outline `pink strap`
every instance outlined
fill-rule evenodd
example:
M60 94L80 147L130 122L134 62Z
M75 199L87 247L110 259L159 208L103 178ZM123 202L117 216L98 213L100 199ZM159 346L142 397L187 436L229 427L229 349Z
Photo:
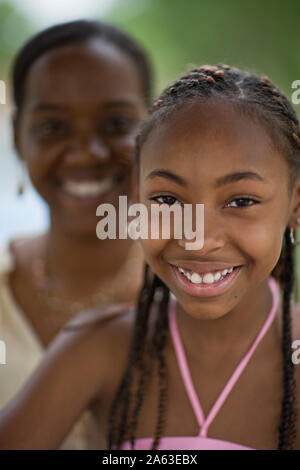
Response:
M184 384L198 423L200 428L199 437L206 437L208 428L218 412L246 366L254 352L257 346L264 336L269 328L275 316L279 302L279 288L274 278L270 276L268 280L269 286L271 290L273 299L272 307L269 314L256 338L251 346L236 368L234 372L226 384L223 390L212 407L206 419L205 417L195 390L181 340L179 334L176 320L175 309L176 299L173 295L171 298L171 305L169 311L169 321L172 339Z

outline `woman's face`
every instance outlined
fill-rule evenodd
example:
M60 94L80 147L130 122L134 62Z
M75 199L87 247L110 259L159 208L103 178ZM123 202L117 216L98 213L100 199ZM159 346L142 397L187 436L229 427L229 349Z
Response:
M291 198L288 194L288 167L283 155L276 150L267 132L257 121L237 111L234 107L227 104L202 102L182 108L151 131L141 151L139 181L139 202L146 204L150 215L151 205L158 204L204 204L204 243L202 248L197 250L185 250L185 243L191 241L186 239L177 240L173 237L171 228L171 239L141 240L145 257L152 269L174 293L183 309L196 318L218 318L232 310L246 293L255 294L257 288L270 274L280 256L283 235L294 207L299 206L299 185ZM188 275L196 273L202 277L206 273L238 266L242 267L224 276L223 287L211 291L211 296L204 296L204 288L197 275L193 277L193 283L177 268L183 268ZM241 172L250 174L243 177L223 177ZM214 280L214 287L219 282Z
M22 109L15 124L15 142L20 157L25 160L33 185L50 206L52 225L70 234L81 235L95 235L97 219L96 210L98 205L105 202L118 206L118 195L130 195L131 187L131 171L133 166L135 138L140 122L147 115L141 80L135 65L131 59L114 47L99 40L93 40L85 43L62 46L46 53L33 63L26 79Z

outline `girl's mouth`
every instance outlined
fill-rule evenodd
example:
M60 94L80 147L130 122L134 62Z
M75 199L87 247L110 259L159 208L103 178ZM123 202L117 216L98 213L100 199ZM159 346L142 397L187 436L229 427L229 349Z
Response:
M218 295L224 292L236 277L240 271L242 266L230 267L222 271L211 273L206 273L205 275L201 276L197 273L191 271L174 265L170 265L176 277L177 282L179 282L181 288L187 293L194 296L199 296L208 297Z

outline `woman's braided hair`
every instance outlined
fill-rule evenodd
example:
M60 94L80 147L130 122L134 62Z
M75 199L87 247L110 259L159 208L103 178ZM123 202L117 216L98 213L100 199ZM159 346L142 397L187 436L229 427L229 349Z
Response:
M288 189L290 195L300 168L300 135L299 122L291 104L281 91L266 77L262 77L225 65L210 66L206 65L194 69L166 88L155 102L137 140L136 164L138 169L141 149L152 129L168 118L173 111L191 102L211 99L229 102L243 112L247 112L264 125L272 139L273 144L285 155L290 169ZM130 439L133 448L138 422L139 412L143 402L145 390L156 361L158 365L159 381L159 406L156 430L152 450L157 448L163 430L167 390L167 370L164 353L168 329L168 318L169 288L155 275L149 276L149 269L146 264L144 282L137 305L136 317L127 367L111 407L108 449L116 444L118 449L126 438ZM280 257L271 274L279 283L283 292L283 316L282 345L283 367L283 395L277 445L278 449L292 449L295 441L297 412L296 405L294 367L291 360L292 354L291 345L292 341L290 307L295 275L293 246L291 242L289 226L284 234ZM144 351L151 310L158 292L160 296L153 334L149 345L148 352ZM133 377L134 372L139 373L139 380L136 392L135 403L130 419L128 417L131 401ZM116 416L120 408L120 420L116 427Z

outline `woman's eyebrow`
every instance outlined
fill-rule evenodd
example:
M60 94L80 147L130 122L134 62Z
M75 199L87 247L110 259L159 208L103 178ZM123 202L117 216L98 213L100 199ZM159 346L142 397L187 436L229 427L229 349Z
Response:
M68 109L68 104L60 103L43 102L39 102L34 104L31 108L32 113L33 112L46 111L59 111ZM100 106L100 108L109 109L109 108L120 107L131 107L129 108L135 107L135 102L131 100L127 100L123 99L125 100L119 100L107 102Z
M31 108L32 113L33 112L46 111L60 111L65 109L67 107L63 105L56 103L55 103L42 102L34 104Z
M215 180L213 187L217 188L226 184L237 182L243 179L249 179L262 182L267 184L267 180L257 173L252 171L238 171L240 172L231 173L220 177ZM180 176L173 173L167 170L163 169L155 169L147 175L146 179L152 179L156 177L160 177L168 179L182 186L187 187L188 185L187 181Z

